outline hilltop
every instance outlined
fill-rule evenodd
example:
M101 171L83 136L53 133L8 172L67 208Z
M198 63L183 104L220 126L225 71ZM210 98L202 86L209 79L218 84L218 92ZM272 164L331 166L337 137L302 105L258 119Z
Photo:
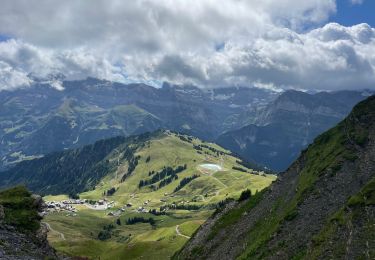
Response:
M103 259L111 259L131 254L134 259L140 257L165 259L173 255L187 240L205 219L225 201L237 199L244 190L248 189L255 193L270 185L277 178L232 155L230 151L226 150L215 144L203 141L191 136L164 130L128 137L119 137L103 140L81 148L51 154L41 158L23 162L6 172L0 173L0 183L2 187L24 184L34 192L42 193L50 207L44 221L50 226L49 239L52 245L59 251L71 256L95 257L99 256ZM68 196L80 199L78 204L73 200L69 200Z
M285 172L281 174L277 181L264 191L256 194L245 202L228 204L220 213L213 216L200 228L180 253L175 256L176 259L320 259L353 259L357 258L370 259L374 257L375 191L375 95L355 106L350 115L336 126L318 137Z

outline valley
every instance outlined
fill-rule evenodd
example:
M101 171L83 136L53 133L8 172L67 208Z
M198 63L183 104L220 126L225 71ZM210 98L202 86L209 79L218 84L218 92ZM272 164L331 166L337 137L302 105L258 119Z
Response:
M48 204L72 200L74 210L50 210L43 219L50 229L48 238L52 246L60 252L69 255L87 257L94 259L123 259L127 257L134 259L165 259L170 257L181 248L198 227L219 207L222 201L238 198L243 190L250 189L253 194L261 191L275 180L276 176L264 172L258 169L247 168L243 162L228 151L212 143L204 142L197 138L168 131L158 131L149 135L122 140L111 147L101 161L105 162L109 165L103 177L97 179L92 189L86 190L77 190L73 197L79 197L79 202L68 198L68 194L60 194L60 188L46 190L36 184L38 176L32 174L34 168L29 166L29 162L24 162L27 167L24 172L20 169L8 173L14 176L21 173L31 178L27 181L34 190L47 191L53 194L43 197ZM66 157L68 153L78 153L66 151L61 154L60 158ZM17 184L17 180L24 180L20 174L18 179L13 179L12 183ZM129 155L129 147L133 147L133 155ZM63 178L56 173L55 179ZM38 160L50 160L46 157ZM79 178L78 171L74 177ZM39 174L44 175L39 168Z
M375 260L375 15L375 0L292 0L160 1L138 0L47 1L29 0L1 0L0 13L0 260L342 260Z

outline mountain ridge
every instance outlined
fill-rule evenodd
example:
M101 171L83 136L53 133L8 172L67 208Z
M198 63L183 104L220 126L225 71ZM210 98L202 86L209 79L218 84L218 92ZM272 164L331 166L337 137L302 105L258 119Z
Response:
M350 111L355 104L365 98L362 92L348 91L343 91L339 92L310 94L292 90L284 92L255 116L252 123L241 128L224 133L217 138L216 142L223 146L237 153L246 159L255 161L277 171L283 171L297 158L301 150L307 147L318 135L332 127L345 117Z

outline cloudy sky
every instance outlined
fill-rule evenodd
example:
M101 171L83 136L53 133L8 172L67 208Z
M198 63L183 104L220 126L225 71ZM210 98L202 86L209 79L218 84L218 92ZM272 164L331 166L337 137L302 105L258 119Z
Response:
M82 79L88 76L123 82L144 82L157 85L165 81L177 84L193 84L205 88L239 85L283 89L329 90L375 88L375 22L370 10L375 10L374 0L176 0L1 0L0 17L0 89L12 89L31 85L34 77L43 78L53 74L64 74L67 80Z

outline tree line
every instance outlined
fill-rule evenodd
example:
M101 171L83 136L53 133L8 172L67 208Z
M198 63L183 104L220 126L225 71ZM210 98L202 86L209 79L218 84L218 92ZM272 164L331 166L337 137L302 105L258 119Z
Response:
M139 184L139 188L157 183L158 182L165 179L167 177L169 178L163 182L159 184L159 188L160 188L168 184L174 180L174 179L178 179L177 174L187 169L187 165L186 164L182 166L179 166L174 169L171 167L166 167L164 166L162 170L158 172L154 173L150 173L148 174L153 176L149 179L144 180L140 180Z

